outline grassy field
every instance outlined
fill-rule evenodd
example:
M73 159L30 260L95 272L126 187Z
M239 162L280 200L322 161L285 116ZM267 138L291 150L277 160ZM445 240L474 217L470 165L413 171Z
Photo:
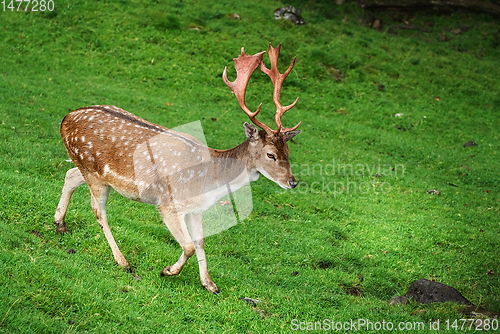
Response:
M282 2L249 0L239 4L227 1L74 1L56 0L54 11L0 11L0 269L0 333L175 333L252 333L291 332L293 318L300 322L365 320L409 323L433 321L464 318L457 304L387 305L391 297L404 294L414 279L429 278L455 287L475 305L500 312L500 210L500 21L487 15L458 13L444 15L381 13L384 25L379 32L359 23L366 14L354 4L336 6L334 1L296 2L307 24L300 26L274 19L273 12ZM244 141L243 122L248 120L220 76L225 65L234 79L233 59L243 46L250 55L267 49L268 43L283 44L279 62L282 72L296 55L297 61L283 88L282 103L289 104L299 95L299 104L282 118L288 128L302 119L302 133L290 144L291 162L300 186L288 192L263 177L252 184L253 213L237 226L206 239L209 272L222 294L210 295L200 285L196 260L191 259L178 277L159 278L161 268L176 261L181 251L153 206L129 201L113 192L108 203L108 218L115 238L134 271L130 274L114 264L112 253L91 209L89 190L82 186L74 194L66 219L70 234L58 235L52 222L66 171L72 167L59 134L60 121L69 111L93 104L113 104L155 123L173 127L200 119L209 147L227 149ZM252 110L264 101L261 120L273 125L272 83L264 73L255 72L247 93L247 103ZM389 34L389 27L405 20L433 31L401 30ZM245 296L261 300L255 307L239 300ZM463 147L472 139L478 146ZM440 195L427 193L434 188Z

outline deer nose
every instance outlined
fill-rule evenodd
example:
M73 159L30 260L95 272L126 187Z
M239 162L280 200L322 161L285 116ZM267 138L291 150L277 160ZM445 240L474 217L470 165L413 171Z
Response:
M289 182L289 184L291 188L292 189L296 187L297 185L297 183L294 177L292 177Z

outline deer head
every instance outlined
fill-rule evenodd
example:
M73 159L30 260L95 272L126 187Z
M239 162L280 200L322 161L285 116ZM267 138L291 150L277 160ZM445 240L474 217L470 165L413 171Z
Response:
M301 132L297 129L301 122L291 128L284 128L282 124L281 119L284 113L294 107L297 102L298 98L291 105L283 106L280 102L280 95L283 82L293 68L295 61L295 57L285 73L280 73L278 69L278 60L281 44L277 48L273 48L270 42L268 51L272 69L267 69L263 61L264 51L251 56L246 55L243 47L239 57L234 59L237 75L236 80L232 82L227 79L227 66L223 73L223 79L226 84L234 93L242 110L246 113L253 125L245 122L244 127L246 136L250 144L249 149L254 162L249 166L251 171L257 171L284 188L290 189L295 187L297 183L292 173L288 159L289 149L286 142ZM245 95L250 77L259 65L262 71L270 77L274 87L273 100L276 107L275 122L278 130L273 130L267 125L255 118L260 111L262 102L254 113L246 106ZM263 129L259 131L255 125Z

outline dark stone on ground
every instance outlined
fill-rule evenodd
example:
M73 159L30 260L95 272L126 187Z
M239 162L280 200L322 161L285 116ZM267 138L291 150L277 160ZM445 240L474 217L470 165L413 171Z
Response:
M478 144L471 140L471 141L466 142L464 145L464 147L477 146Z
M461 293L454 288L441 283L425 279L421 279L414 282L409 288L405 296L395 297L391 299L395 305L397 301L405 301L403 298L412 299L416 302L424 304L439 302L449 302L447 301L455 302L459 304L472 305L470 301L463 297ZM401 304L405 304L402 302L398 303Z
M305 22L301 16L301 11L292 6L287 6L289 7L283 7L276 9L274 13L275 17L275 19L287 19L297 25L301 25L305 24Z

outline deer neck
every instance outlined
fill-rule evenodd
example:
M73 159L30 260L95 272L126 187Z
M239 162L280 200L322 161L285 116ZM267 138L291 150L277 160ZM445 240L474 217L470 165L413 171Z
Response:
M221 150L209 148L210 155L216 167L219 181L224 181L229 182L237 178L246 170L249 181L255 181L261 176L253 162L255 159L251 152L251 143L248 140L233 148L225 150Z

